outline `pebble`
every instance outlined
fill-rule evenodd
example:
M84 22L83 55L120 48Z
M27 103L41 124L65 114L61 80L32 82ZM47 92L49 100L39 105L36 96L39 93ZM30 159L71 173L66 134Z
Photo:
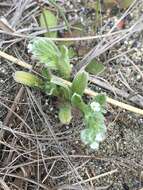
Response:
M6 69L4 68L0 68L0 72L2 73L6 73Z
M53 107L52 108L51 106L50 111L53 111Z
M142 78L141 75L138 74L136 77L137 81L139 82L141 79Z

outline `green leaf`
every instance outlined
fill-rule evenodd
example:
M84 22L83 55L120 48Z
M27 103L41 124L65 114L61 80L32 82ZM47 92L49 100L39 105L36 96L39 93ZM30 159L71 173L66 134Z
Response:
M53 41L46 39L48 38L40 37L36 37L38 38L33 39L28 46L29 51L33 53L34 58L38 59L41 63L43 63L45 67L47 67L51 69L55 69L56 71L57 67L57 60L61 55L60 51L59 50Z
M30 73L22 71L16 71L13 76L15 81L22 84L26 85L30 87L36 87L43 88L44 82L36 76Z
M60 73L61 77L63 77L65 79L69 79L70 77L71 72L72 68L70 64L69 56L67 47L63 45L63 46L60 47L61 55L61 56L58 61L57 68L58 66L58 70Z
M60 87L59 89L61 98L65 99L66 100L70 100L71 96L71 91L69 87L65 86L66 87Z
M47 28L48 26L48 29L53 28L57 26L57 18L51 11L44 9L40 16L40 26L44 28ZM45 37L57 37L57 32L47 32L46 34L45 32Z
M100 94L96 96L95 96L94 100L100 104L101 106L105 106L106 102L106 96L104 94Z
M71 111L71 105L67 103L65 104L61 107L60 106L59 114L59 118L61 122L61 123L65 124L69 124L72 118Z
M69 50L69 57L70 59L76 56L77 54L73 47L70 47Z
M71 67L69 59L68 50L66 47L67 46L62 46L59 51L58 47L55 44L55 43L48 39L43 37L43 38L38 37L31 41L31 42L28 47L29 47L29 49L32 53L34 57L40 61L40 62L44 64L44 66L50 69L57 70L57 71L61 77L67 79L70 77L71 71Z
M85 145L89 145L91 149L98 150L99 148L99 143L103 141L105 139L106 135L107 134L103 131L96 131L95 128L89 127L91 128L87 128L81 131L81 135L80 136L82 141Z
M88 82L88 73L84 71L79 71L75 77L72 83L72 84L71 88L73 93L76 93L82 96L84 92L85 88L86 89Z
M45 83L45 85L44 92L48 95L59 96L59 92L56 85L48 81Z
M52 75L49 69L44 67L42 70L42 76L45 77L49 82L51 79Z
M80 95L76 93L74 93L71 99L72 106L76 107L77 108L83 112L84 113L85 113L88 106L85 104L81 96L82 95Z
M104 117L102 113L103 112L96 112L96 113L91 110L93 109L88 109L86 113L84 115L85 123L86 127L85 129L81 131L81 139L83 143L90 146L90 148L97 150L98 150L99 146L99 143L103 141L105 138L107 130L104 121Z
M99 73L103 72L104 68L104 65L100 63L99 64L96 60L92 60L87 66L85 69L88 73L95 75L99 74Z
M63 98L67 100L70 100L71 95L71 91L68 85L64 83L63 79L57 77L53 75L51 79L51 83L52 83L60 87L59 90L59 95L62 99Z

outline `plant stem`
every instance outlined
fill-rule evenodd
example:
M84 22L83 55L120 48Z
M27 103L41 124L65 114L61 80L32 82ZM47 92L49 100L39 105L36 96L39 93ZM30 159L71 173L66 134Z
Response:
M138 114L143 115L143 110L125 103L118 101L109 97L107 97L107 102L115 106L117 106L121 108L132 112ZM16 58L12 56L1 51L0 52L0 56L16 64L28 69L32 69L32 66L31 65ZM98 93L93 91L90 89L86 89L85 91L85 95L86 94L90 96L94 96L98 95ZM62 81L63 81L63 83L69 86L71 86L71 82L65 80L61 78L55 77L58 79Z

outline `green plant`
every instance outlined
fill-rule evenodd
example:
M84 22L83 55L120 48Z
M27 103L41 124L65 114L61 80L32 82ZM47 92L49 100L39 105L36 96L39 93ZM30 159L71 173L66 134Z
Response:
M79 71L72 81L72 85L70 86L65 83L64 79L70 80L71 78L72 67L70 63L68 51L67 47L63 45L59 48L51 41L44 38L36 38L30 42L29 47L28 45L29 50L33 55L42 65L42 71L43 79L39 78L33 74L21 71L17 71L14 75L15 81L31 87L38 87L47 94L59 97L60 101L59 113L59 117L60 121L64 124L69 124L72 118L72 107L78 108L82 113L86 127L86 128L81 131L81 139L83 143L89 145L93 149L97 150L99 146L99 142L104 141L106 132L106 127L104 121L104 112L105 112L104 108L106 101L106 97L103 95L98 95L90 102L88 104L83 101L83 94L88 85L88 67L90 72L93 66L93 71L96 64L93 65L93 61L84 71Z
M48 29L51 28L56 27L58 23L57 18L52 12L46 9L43 9L39 19L40 25L41 27L46 28L48 27ZM53 37L57 37L57 33L56 31L54 32L47 32L43 35L46 37L50 37L48 36Z

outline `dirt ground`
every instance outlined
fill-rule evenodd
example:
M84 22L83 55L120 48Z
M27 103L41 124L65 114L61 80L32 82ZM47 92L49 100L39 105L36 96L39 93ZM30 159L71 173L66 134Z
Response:
M26 87L16 83L13 79L13 73L17 70L25 70L25 69L12 63L6 59L0 57L0 165L0 189L9 190L38 190L42 189L55 190L142 190L143 186L143 117L138 114L107 104L105 117L108 132L105 141L101 143L98 151L94 151L83 145L80 139L80 132L84 127L82 119L76 114L69 125L61 125L58 118L57 111L57 99L48 96L38 90ZM71 45L76 51L76 55L71 60L75 69L83 60L90 61L90 58L96 58L104 64L105 70L90 82L90 87L97 92L103 92L115 99L137 107L143 109L143 34L142 36L143 20L142 16L143 10L143 0L134 1L129 9L115 3L107 4L101 1L97 20L97 14L94 6L95 0L83 0L71 1L57 1L58 4L64 8L64 13L67 18L69 23L77 24L83 30L79 31L71 30L74 37L92 36L106 34L114 31L116 35L109 35L106 37L100 37L96 39L81 41L76 41ZM44 31L38 26L38 18L41 11L40 5L35 0L0 0L0 50L9 54L34 66L35 70L39 72L39 66L28 52L27 47L29 41L30 35L39 36L43 36ZM69 33L66 29L60 29L63 24L63 19L60 15L59 26L57 26L58 35L62 37L71 37ZM59 11L54 7L50 6L45 2L41 5L55 12ZM2 25L1 21L4 17L7 20L9 28ZM123 17L122 22L113 29L114 25L118 19ZM92 49L90 56L86 56ZM126 33L120 33L122 29ZM17 34L23 34L22 38ZM129 31L128 35L125 37L127 31Z

